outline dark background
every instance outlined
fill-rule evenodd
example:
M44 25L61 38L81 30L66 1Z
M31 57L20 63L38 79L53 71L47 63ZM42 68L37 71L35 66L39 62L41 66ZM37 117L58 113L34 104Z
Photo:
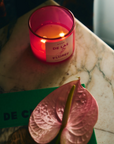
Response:
M3 6L2 6L0 11L3 16L0 17L0 28L1 28L6 25L9 21L13 20L21 16L26 13L32 9L36 7L42 3L46 1L47 0L4 0L4 7L3 9ZM87 26L90 30L93 30L92 26L93 24L93 0L55 0L56 2L65 7L71 10L77 19ZM1 1L3 1L3 0L0 0Z

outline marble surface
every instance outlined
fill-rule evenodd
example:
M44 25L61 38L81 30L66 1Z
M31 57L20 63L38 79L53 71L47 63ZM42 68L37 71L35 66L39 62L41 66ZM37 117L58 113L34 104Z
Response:
M74 53L72 57L66 61L58 64L48 64L41 61L35 58L31 51L29 40L28 23L28 19L33 10L32 10L18 19L11 36L9 40L6 44L2 49L0 53L0 92L5 93L18 91L38 89L51 87L60 86L70 81L77 79L77 75L81 77L81 83L85 83L86 87L95 98L97 100L99 107L99 116L98 121L95 126L95 131L97 139L98 144L114 144L114 73L114 51L100 39L76 19L75 18L76 26L76 39L75 37L76 44ZM8 139L2 134L0 136L0 143L4 143L3 141ZM41 5L57 4L51 0L49 0Z

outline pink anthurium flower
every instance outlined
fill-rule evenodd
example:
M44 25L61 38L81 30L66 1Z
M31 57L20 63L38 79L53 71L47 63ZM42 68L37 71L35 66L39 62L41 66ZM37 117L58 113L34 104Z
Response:
M92 95L84 88L82 86L79 78L79 80L68 83L60 87L51 93L40 102L34 110L31 115L29 121L29 131L33 139L38 143L42 144L46 144L50 142L58 135L58 140L57 138L56 144L60 143L61 144L87 144L91 137L95 123L97 122L98 116L98 106L96 101Z

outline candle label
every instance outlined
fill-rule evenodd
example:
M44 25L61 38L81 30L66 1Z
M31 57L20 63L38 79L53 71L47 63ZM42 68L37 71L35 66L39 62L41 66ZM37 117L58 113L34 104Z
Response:
M46 51L46 61L49 62L57 62L67 59L73 52L73 32L69 37L58 42L47 42L45 43Z

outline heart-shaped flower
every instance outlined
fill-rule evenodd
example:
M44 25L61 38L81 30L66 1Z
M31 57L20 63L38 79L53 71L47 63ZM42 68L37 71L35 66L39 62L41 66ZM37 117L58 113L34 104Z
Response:
M57 134L61 144L87 144L91 137L93 130L93 128L98 118L98 106L96 101L92 95L84 88L81 86L80 79L76 81L73 81L62 86L55 90L42 100L37 106L32 113L29 120L29 131L32 137L37 143L44 144L48 143L54 139L57 136Z

